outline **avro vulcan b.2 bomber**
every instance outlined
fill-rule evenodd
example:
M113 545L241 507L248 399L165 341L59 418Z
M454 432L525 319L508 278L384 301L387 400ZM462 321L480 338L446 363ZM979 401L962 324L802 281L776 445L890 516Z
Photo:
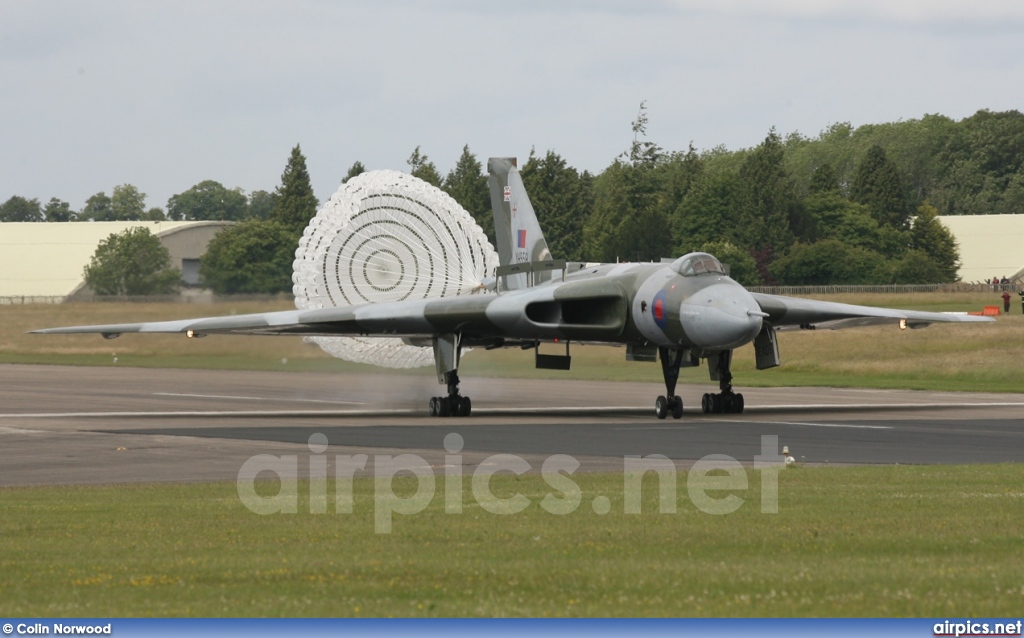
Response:
M190 337L217 334L293 335L311 337L326 349L334 337L341 357L387 365L429 364L431 357L446 394L429 400L431 416L468 416L472 410L470 398L460 394L458 369L463 348L533 348L537 367L569 369L571 343L624 345L627 360L661 362L666 392L654 402L658 419L683 416L683 400L675 393L680 368L706 363L712 380L718 381L720 392L702 396L701 407L704 413L742 413L744 397L733 390L731 367L734 350L753 341L758 370L780 365L776 331L791 329L834 329L880 324L917 328L938 322L992 321L987 317L869 307L750 292L729 277L724 266L713 255L693 252L666 263L568 263L551 255L513 158L492 158L487 162L497 244L497 258L472 218L449 198L411 176L380 170L352 179L318 213L300 244L295 267L297 310L171 321L49 328L36 333L98 333L110 339L124 333L180 333ZM565 354L541 354L542 343L565 345ZM455 260L464 276L456 286L452 274ZM373 185L382 178L390 179L388 189ZM342 218L328 214L344 209Z

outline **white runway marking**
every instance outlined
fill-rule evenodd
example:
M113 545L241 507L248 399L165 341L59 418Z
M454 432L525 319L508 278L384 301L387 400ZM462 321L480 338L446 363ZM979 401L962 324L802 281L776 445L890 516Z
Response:
M0 414L0 419L37 418L142 418L211 417L350 417L412 415L421 415L426 417L426 409L362 409L340 410L232 410L210 411L141 411L95 412L33 413L10 413ZM628 407L586 407L522 408L506 408L474 409L473 414L482 416L507 415L522 415L552 413L565 414L601 414L628 411L648 413L650 408ZM461 417L445 417L447 418L462 421Z
M170 418L193 417L328 417L351 416L383 416L416 413L420 410L357 410L339 411L317 410L287 410L265 411L230 410L228 411L147 411L91 412L0 414L0 419L10 419L82 418Z
M365 405L366 402L337 400L301 399L270 397L236 396L234 395L217 395L185 393L154 392L153 395L158 396L219 399L253 401L251 400L309 403L339 404L352 405Z
M722 423L766 424L773 425L789 425L836 428L870 429L889 430L894 429L893 426L872 425L860 424L843 424L823 423L801 422L745 420L727 421L712 419L711 421Z
M827 410L831 409L850 410L862 409L867 410L929 408L959 408L982 407L1024 407L1024 402L952 402L948 403L880 403L832 404L801 404L758 406L747 406L758 411L811 410Z
M642 426L638 427L623 427L613 428L611 429L625 431L648 430L671 430L673 431L690 430L696 429L696 427L691 425L681 425L677 426L656 426L646 427Z

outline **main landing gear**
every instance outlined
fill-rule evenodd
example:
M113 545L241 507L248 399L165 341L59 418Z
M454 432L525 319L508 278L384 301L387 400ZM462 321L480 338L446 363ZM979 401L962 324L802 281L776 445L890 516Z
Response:
M683 402L680 396L675 395L675 389L677 384L680 368L686 351L680 349L673 351L666 347L659 347L659 358L661 362L667 391L666 396L658 396L655 403L655 413L658 419L665 419L670 412L674 419L680 419L683 414Z
M472 409L472 404L469 397L464 397L459 394L459 377L457 372L461 351L461 335L454 334L434 336L433 346L435 365L439 383L446 385L447 391L447 396L434 397L429 400L429 414L433 417L443 417L454 416L461 417L470 416Z
M456 370L444 374L449 396L432 397L429 402L429 416L439 416L443 417L452 416L470 416L472 407L471 398L460 396L458 386L460 381Z
M706 393L702 396L701 405L704 414L714 413L741 414L744 410L744 400L742 394L734 393L732 389L732 375L730 370L732 351L724 351L707 357L712 380L718 380L721 392L717 394Z

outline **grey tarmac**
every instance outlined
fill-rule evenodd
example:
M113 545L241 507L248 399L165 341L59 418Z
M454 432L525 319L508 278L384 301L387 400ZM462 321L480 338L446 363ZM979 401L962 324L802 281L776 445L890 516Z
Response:
M328 460L339 454L417 454L433 467L445 465L444 436L455 431L463 437L462 463L467 474L497 452L525 457L536 472L551 454L569 454L581 461L581 471L622 471L624 455L662 454L677 461L680 470L706 454L726 454L748 464L761 452L761 435L777 435L798 461L810 464L944 464L1024 461L1024 394L960 393L823 388L742 388L748 404L743 415L704 415L699 412L699 396L713 388L697 385L680 386L687 410L680 421L658 421L648 404L662 389L661 384L639 383L468 378L463 383L475 400L472 418L429 418L424 405L437 388L431 369L420 375L373 375L0 365L0 486L234 480L243 462L255 454L311 454L307 441L314 432L328 436Z

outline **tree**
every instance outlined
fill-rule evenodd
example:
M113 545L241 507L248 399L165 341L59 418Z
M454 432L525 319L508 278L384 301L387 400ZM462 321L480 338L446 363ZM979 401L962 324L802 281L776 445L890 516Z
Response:
M996 112L981 109L976 114L957 123L945 140L944 147L935 154L938 158L939 185L934 192L925 194L944 214L973 214L1018 213L1021 209L1012 207L1012 203L1006 201L1007 191L1017 175L1024 174L1024 115L1018 111Z
M172 195L168 201L168 218L176 220L215 220L240 221L248 215L248 201L240 188L228 189L215 180L205 180L179 194Z
M660 185L660 196L658 200L658 206L669 220L675 218L680 206L686 197L706 174L705 161L696 151L691 141L686 153L678 152L669 154L666 161L657 164L658 181ZM676 235L677 244L680 238Z
M98 192L89 198L80 214L75 219L79 221L109 221L113 220L113 211L111 207L111 199L103 192Z
M277 188L275 205L270 218L291 231L294 239L290 242L290 248L293 252L299 237L317 211L318 202L313 192L305 158L302 154L300 146L296 145L292 150L281 180L281 185Z
M145 221L167 221L168 219L164 212L161 208L157 207L152 207L143 215L142 220Z
M661 181L663 175L659 168L663 159L662 149L652 142L639 140L646 135L647 118L645 102L642 101L636 121L631 124L634 140L629 150L623 153L600 175L594 181L594 201L593 212L584 232L584 252L589 258L607 261L649 261L672 255L673 241L669 224L669 214L662 202Z
M784 164L784 149L781 138L773 128L763 142L744 160L739 173L747 188L749 201L743 223L751 227L753 238L750 248L765 249L774 254L780 254L793 243L795 229L801 237L807 234L805 219L796 196L795 187L789 177Z
M206 252L200 260L200 274L201 282L218 294L246 293L251 294L289 292L292 287L292 267L295 251L293 230L274 220L250 219L219 231L209 243Z
M882 146L874 145L868 151L865 157L858 166L856 175L850 193L851 200L866 205L880 225L887 225L899 229L904 229L908 226L909 218L903 184L898 167L888 159Z
M72 221L75 216L75 212L71 210L69 203L54 197L47 204L43 210L46 222L65 222Z
M593 195L590 175L585 172L581 175L558 154L550 150L540 159L532 152L520 173L553 256L577 262L583 259L583 242L584 228L593 207Z
M673 241L667 216L658 205L659 195L655 167L647 164L633 165L616 159L594 182L594 203L592 215L584 230L584 253L590 259L605 261L651 261L673 255Z
M910 232L910 243L913 253L922 254L934 263L936 281L926 283L941 283L957 281L960 264L959 253L957 243L951 232L938 219L938 211L926 202L919 207Z
M490 207L490 199L486 176L484 176L480 163L466 145L456 165L443 181L442 189L471 214L493 244L495 235L493 217Z
M692 186L673 216L672 229L675 234L676 254L684 254L698 250L707 243L725 243L746 249L754 245L756 238L746 231L751 227L741 219L746 201L745 185L735 173L724 172L704 176Z
M641 141L640 137L646 137L648 118L646 111L646 100L640 102L637 118L631 123L631 129L634 134L634 138L629 150L622 153L619 157L634 165L643 164L653 165L659 162L663 155L661 147L650 141Z
M171 294L177 291L181 283L181 272L172 267L169 252L146 227L136 227L111 235L99 244L90 262L84 269L84 278L89 287L98 295L138 295Z
M248 208L248 218L269 219L275 205L276 195L272 193L262 190L256 190L249 195Z
M809 195L832 193L841 194L838 178L834 168L831 164L826 162L817 167L813 172L808 191Z
M729 242L709 242L702 245L699 250L713 255L724 264L728 264L730 270L729 274L732 279L745 286L758 286L761 282L757 264L753 257L746 251Z
M363 164L359 161L356 161L349 169L346 175L342 180L343 185L351 179L363 173L367 170Z
M137 187L130 184L125 184L114 187L111 197L111 211L114 221L138 221L143 219L145 215L145 202L146 194L139 191Z
M795 243L786 254L772 263L770 269L773 276L783 285L849 285L878 283L887 279L886 259L877 252L864 248L847 245L837 240L828 239L810 244Z
M440 187L442 182L441 177L436 167L425 154L420 154L420 146L417 146L406 162L410 167L410 174L436 187Z
M938 265L927 253L917 250L910 250L898 261L892 264L890 268L890 277L887 283L896 284L924 284L945 283L951 281Z
M0 205L0 222L40 222L44 220L41 207L38 199L28 199L18 196L13 196L8 200Z

